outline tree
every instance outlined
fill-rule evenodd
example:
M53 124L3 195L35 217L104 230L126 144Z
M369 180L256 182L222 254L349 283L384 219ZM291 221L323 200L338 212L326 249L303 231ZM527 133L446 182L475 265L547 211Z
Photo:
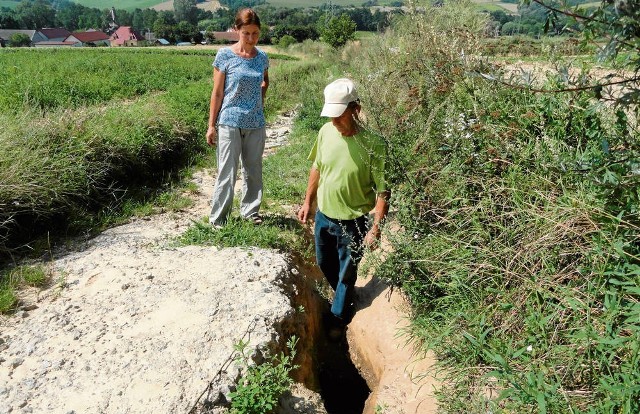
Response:
M12 47L27 47L31 45L31 40L29 36L25 34L21 33L16 33L11 36L9 41L9 45Z
M52 27L55 23L55 11L49 3L43 0L22 0L16 7L16 14L22 23L21 26L27 29L39 29L45 27Z
M158 12L154 9L145 8L142 12L143 18L143 26L146 28L152 28L155 21L157 20L158 16Z
M20 28L20 24L13 11L7 8L3 7L0 11L0 29L16 29Z
M190 42L194 42L199 39L196 38L196 34L200 35L200 40L202 40L200 33L195 26L186 21L180 21L175 27L174 31L175 35L177 41Z
M160 12L157 19L152 25L154 33L157 38L163 38L171 42L175 41L175 27L176 23L172 12Z
M330 18L325 26L320 28L321 38L322 40L330 45L334 48L338 48L345 45L349 41L355 39L356 23L347 15L343 13L338 17L334 16Z
M144 23L144 17L143 13L141 9L136 8L133 13L132 18L132 26L136 29L140 31L144 31L143 30L148 28Z
M197 24L197 20L198 10L196 6L198 0L174 0L174 9L176 21L181 22L185 22L189 23L193 25Z

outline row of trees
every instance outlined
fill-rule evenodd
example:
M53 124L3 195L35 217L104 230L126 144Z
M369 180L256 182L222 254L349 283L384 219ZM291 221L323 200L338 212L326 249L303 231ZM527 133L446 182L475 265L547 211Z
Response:
M525 3L518 5L518 14L509 14L502 10L498 10L490 12L492 23L491 32L501 35L527 35L537 37L544 34L556 35L565 33L569 30L574 31L579 29L579 25L567 16L562 14L558 15L548 23L550 12L548 8L539 3L533 2L531 3ZM594 3L587 0L565 0L563 4L567 7L579 7L584 3L592 9L595 9ZM548 2L550 6L561 7L561 4L557 0ZM519 3L512 1L506 1L510 3Z
M264 4L263 0L246 1L228 0L221 2L227 6L214 12L197 9L197 0L174 0L174 11L158 11L153 9L115 10L116 24L123 26L131 26L141 32L153 31L158 38L164 38L170 41L188 41L199 42L203 40L203 32L226 31L233 23L235 14L238 7L252 6L258 11L264 26L271 29L263 30L261 42L266 43L280 43L301 42L307 39L315 40L324 37L331 39L330 43L336 45L343 44L345 38L353 37L354 30L369 31L381 31L389 25L391 12L371 11L369 7L347 8L326 5L310 8L278 8ZM14 9L4 8L0 9L0 29L36 29L46 27L63 27L71 31L101 28L108 33L112 19L112 10L108 9L101 10L80 5L68 0L22 0ZM341 34L333 33L338 27L347 31ZM322 34L331 27L327 36Z

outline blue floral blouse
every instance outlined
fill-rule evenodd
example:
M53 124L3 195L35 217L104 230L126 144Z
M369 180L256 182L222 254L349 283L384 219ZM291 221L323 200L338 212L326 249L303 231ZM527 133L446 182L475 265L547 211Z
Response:
M236 55L230 48L226 47L218 50L212 65L225 74L224 96L218 119L218 124L239 128L260 128L265 126L261 90L261 86L264 79L264 72L269 68L269 61L266 53L258 49L255 58L244 58Z

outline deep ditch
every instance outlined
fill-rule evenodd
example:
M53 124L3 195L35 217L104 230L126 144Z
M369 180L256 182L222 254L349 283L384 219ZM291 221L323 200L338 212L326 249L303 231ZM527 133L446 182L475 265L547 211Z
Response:
M293 375L294 379L304 384L307 388L320 394L324 407L328 414L362 414L367 400L371 394L371 389L351 360L345 328L335 332L328 300L319 291L326 292L329 288L318 268L308 263L300 264L300 260L295 261L299 263L295 267L292 283L286 285L294 287L289 292L294 308L301 308L305 311L297 314L292 324L285 322L282 328L282 340L286 341L290 335L295 334L299 339L299 359L295 362L301 366Z

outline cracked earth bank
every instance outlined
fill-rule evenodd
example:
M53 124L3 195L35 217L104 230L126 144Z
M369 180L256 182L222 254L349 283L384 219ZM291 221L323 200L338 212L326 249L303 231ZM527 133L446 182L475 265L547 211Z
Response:
M0 318L0 414L9 413L188 413L198 400L220 404L240 374L237 366L230 362L234 344L243 339L260 353L283 349L287 339L294 334L300 338L298 350L300 368L296 373L296 380L313 383L313 339L318 335L320 306L314 298L314 278L302 274L287 256L273 250L254 248L178 247L174 240L193 223L207 214L213 185L211 171L201 171L193 177L200 191L193 195L195 205L183 211L142 218L108 230L94 238L54 254L50 264L55 278L51 287L39 292L26 292L18 313ZM364 412L373 413L376 408L386 407L385 413L435 413L429 383L412 381L409 369L411 352L396 343L404 343L394 335L402 319L399 308L383 297L387 288L371 279L360 285L360 297L366 302L350 326L348 336L356 364L364 373L377 399L368 402ZM292 395L281 403L280 413L326 413L318 394L297 383ZM270 128L267 149L282 145L288 131L285 117ZM206 410L198 405L198 413L225 412L212 403ZM384 335L373 340L370 335Z

